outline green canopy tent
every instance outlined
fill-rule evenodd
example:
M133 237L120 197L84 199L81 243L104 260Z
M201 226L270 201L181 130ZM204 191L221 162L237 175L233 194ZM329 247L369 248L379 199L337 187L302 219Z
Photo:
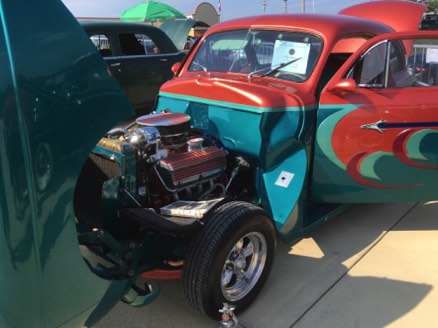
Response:
M150 22L165 20L180 18L186 18L185 15L176 9L166 4L151 0L143 2L126 9L120 16L121 21L137 22L151 21Z

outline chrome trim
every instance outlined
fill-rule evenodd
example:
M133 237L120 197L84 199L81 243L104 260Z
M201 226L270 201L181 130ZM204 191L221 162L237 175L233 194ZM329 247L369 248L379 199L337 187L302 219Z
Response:
M383 119L373 123L361 125L361 128L364 129L376 130L377 131L380 133L384 133L384 129L383 131L379 126L379 124L384 123L385 123L385 119L384 121Z

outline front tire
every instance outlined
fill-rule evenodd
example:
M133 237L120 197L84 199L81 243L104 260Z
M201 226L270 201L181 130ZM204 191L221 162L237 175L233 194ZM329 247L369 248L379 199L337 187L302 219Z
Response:
M251 204L243 202L230 202L219 207L207 221L205 226L193 241L189 249L183 270L183 276L184 292L190 304L197 310L214 319L220 318L218 310L222 308L224 302L232 304L237 306L236 313L244 310L256 297L263 286L272 267L276 243L276 235L273 223L264 210Z

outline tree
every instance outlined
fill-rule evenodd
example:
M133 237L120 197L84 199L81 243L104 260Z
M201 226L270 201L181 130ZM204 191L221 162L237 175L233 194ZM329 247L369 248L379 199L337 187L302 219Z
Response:
M429 0L425 3L428 5L428 12L434 12L435 14L438 13L438 0Z
M425 4L426 6L427 4L427 8L426 12L428 13L432 12L436 14L438 13L438 0L411 0L409 1L416 2L420 2Z

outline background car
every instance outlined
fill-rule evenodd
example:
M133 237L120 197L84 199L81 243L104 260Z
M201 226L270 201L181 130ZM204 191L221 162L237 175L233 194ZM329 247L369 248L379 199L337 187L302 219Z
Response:
M427 14L421 21L420 29L425 30L438 30L438 15L436 14Z
M82 26L106 62L113 76L117 78L135 110L137 115L149 113L152 109L156 96L161 85L173 76L171 68L174 63L182 60L184 54L177 49L168 35L159 28L143 24L120 22L97 22L81 21Z

